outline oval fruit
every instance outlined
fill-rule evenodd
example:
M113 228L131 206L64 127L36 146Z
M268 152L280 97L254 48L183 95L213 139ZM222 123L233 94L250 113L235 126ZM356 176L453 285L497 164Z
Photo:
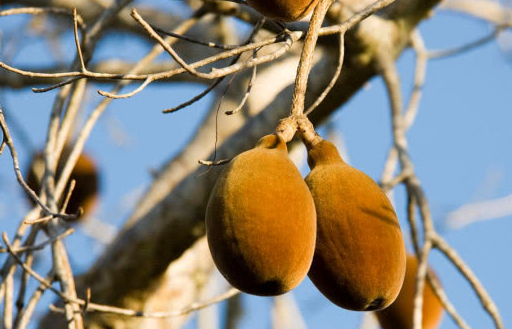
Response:
M379 187L369 176L345 163L332 142L323 141L308 149L308 161L311 171L306 178L306 182L311 190L317 213L317 243L313 263L308 276L318 289L331 301L338 306L352 310L376 310L384 308L394 301L400 290L404 277L406 261L405 246L397 217L389 200Z
M78 219L82 219L93 210L97 203L99 188L99 177L96 165L93 159L87 154L84 151L79 157L71 174L70 180L75 179L75 187L69 201L65 212L71 214L76 214L81 206L83 210L83 214ZM33 155L29 168L27 178L27 183L29 187L37 193L39 192L41 180L44 173L44 169L43 152L41 151ZM68 157L71 151L70 147L65 147L59 160L56 173L56 180L58 180ZM33 204L32 200L28 200Z
M287 22L295 21L300 19L312 11L318 2L318 0L247 0L248 5L267 17Z
M418 264L417 258L413 255L407 255L407 261L405 279L401 290L397 298L390 306L385 309L375 313L382 329L413 329L413 313L415 286ZM438 327L441 321L443 313L443 306L435 294L430 284L427 282L424 288L423 293L422 326L423 329L434 329Z
M227 281L240 290L252 294L266 296L282 294L292 289L300 283L307 274L312 261L316 237L316 218L315 207L309 190L298 170L288 157L286 143L275 135L269 135L260 139L256 147L233 158L220 175L210 196L206 212L206 229L208 242L214 262Z

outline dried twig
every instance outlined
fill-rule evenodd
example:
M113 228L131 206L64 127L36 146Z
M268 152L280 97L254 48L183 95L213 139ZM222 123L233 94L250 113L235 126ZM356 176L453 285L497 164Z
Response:
M201 99L209 93L216 87L224 80L225 76L220 78L216 79L208 88L188 101L181 104L176 107L163 110L162 113L173 113L191 105ZM250 44L254 39L254 38L265 22L265 18L261 18L258 22L254 27L250 35L247 40L243 45ZM235 64L240 58L242 54L238 54L238 55L234 57L229 65ZM256 66L254 66L253 70L256 70Z

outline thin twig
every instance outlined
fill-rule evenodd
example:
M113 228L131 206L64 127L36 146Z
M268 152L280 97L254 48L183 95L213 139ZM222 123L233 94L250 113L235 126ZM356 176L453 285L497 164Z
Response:
M386 192L393 189L398 185L406 181L413 173L409 170L407 170L400 172L400 173L390 180L386 182L381 182L380 185L382 189Z
M226 50L231 50L240 47L240 45L230 45L220 44L208 41L209 42L199 40L194 38L167 31L166 31L151 24L149 24L153 30L159 33L186 41L190 43L192 43L206 46L208 47L221 49Z
M342 68L344 59L344 39L345 33L339 33L339 50L338 61L334 76L328 85L322 93L308 109L303 114L307 116L312 112L320 105L335 85L341 73Z
M135 8L133 8L131 14L134 19L145 29L147 33L161 45L185 70L189 73L197 77L201 78L210 79L208 74L204 74L195 70L195 69L191 67L173 50L171 46L163 40L141 16L140 16Z
M217 79L209 86L203 91L191 99L187 101L182 103L175 107L162 110L162 113L166 114L169 113L174 113L195 103L200 100L207 95L214 89L223 81L225 77L222 77Z
M76 8L73 8L73 13L74 31L74 35L75 43L77 51L77 54L79 58L82 72L86 72L87 71L84 60L80 44L79 35L78 37L77 18L77 13Z
M421 329L422 327L424 294L425 284L428 268L428 257L431 250L432 246L431 240L426 238L420 254L415 282L415 293L413 303L413 329Z
M28 325L32 316L36 306L47 288L44 283L40 283L38 287L34 292L27 304L20 314L20 316L17 320L16 325L16 329L25 329ZM52 282L54 276L51 270L50 273L44 280L47 282Z
M415 29L411 34L411 44L416 53L416 63L414 81L413 90L409 98L409 102L403 115L403 119L406 131L412 126L417 115L421 99L426 78L426 72L428 57L422 37L418 29Z
M30 276L26 271L22 271L20 280L20 284L17 301L16 302L16 306L18 310L15 322L17 322L19 316L24 305L24 302L26 290ZM37 235L39 231L39 227L34 225L31 229L30 233L25 242L23 247L30 247L34 245ZM25 254L25 262L31 267L33 260L33 253L30 252Z
M114 93L98 90L98 93L103 96L114 99L124 99L129 98L137 94L146 88L150 83L154 81L154 77L150 76L148 76L144 82L141 85L131 92L125 94L119 95Z
M414 167L408 154L407 145L407 140L405 135L406 129L404 122L403 111L402 98L399 75L390 51L387 47L382 47L378 52L377 63L380 67L382 75L389 97L392 119L392 127L394 146L403 171L408 171L412 174L405 180L410 197L414 197L420 207L420 214L422 215L424 230L424 243L420 251L417 275L416 276L413 315L413 329L421 329L423 304L423 293L428 265L428 256L432 246L432 241L430 240L431 232L434 232L430 214L427 203L417 179L414 173ZM419 248L419 242L415 241L415 248ZM414 209L409 209L410 216L414 213ZM413 204L413 199L409 199L409 205ZM417 234L412 238L417 239Z
M405 180L408 194L408 216L411 228L415 252L420 254L420 258L416 280L416 292L414 301L413 322L413 329L421 329L422 317L422 293L427 272L427 262L429 251L433 248L441 249L446 255L466 277L479 297L484 307L492 317L495 322L497 328L502 329L503 327L497 308L476 278L455 253L435 231L431 215L426 198L418 180L414 173L412 164L407 151L407 142L405 136L405 132L412 121L417 111L418 95L414 96L414 92L419 93L424 79L424 68L426 61L425 50L419 34L415 34L412 41L418 54L417 74L415 80L415 89L407 112L412 113L409 120L405 123L405 117L402 113L401 96L399 80L395 65L384 49L379 52L379 63L382 69L382 73L388 92L392 109L393 137L400 162L403 170L410 168L412 175ZM457 313L446 297L441 287L431 277L429 280L441 302L461 328L470 328ZM420 251L417 231L414 218L415 202L418 205L423 222L424 230L424 243Z
M68 191L62 206L61 208L61 212L65 212L72 194L76 184L76 182L73 178L70 183Z
M12 329L13 319L13 306L14 284L14 280L13 275L9 275L4 279L5 291L4 309L3 316L3 328L8 329Z
M56 73L45 73L28 71L15 68L8 65L0 61L0 67L23 76L43 78L60 78L71 77L71 79L46 88L38 88L33 90L36 92L43 92L67 85L81 78L89 78L99 80L107 79L128 80L146 80L149 78L151 82L164 79L169 79L175 75L187 72L185 68L179 68L150 75L144 74L112 74L87 71L88 72L75 71ZM281 56L288 51L292 43L298 40L304 36L303 31L295 31L284 36L286 46L273 54L256 58L252 61L244 62L244 65L236 65L221 69L217 69L207 74L203 73L201 77L209 79L213 79L232 74L245 68L250 68L263 63L271 61ZM376 11L381 9L393 2L395 0L380 0L356 14L346 21L338 25L323 28L318 31L319 36L343 33L357 24L372 14ZM196 68L224 59L271 44L282 41L283 36L272 38L243 47L238 48L212 56L203 60L186 66L191 70L195 71Z
M460 46L450 49L443 50L431 51L427 54L428 59L438 59L445 58L462 54L469 51L477 48L487 43L496 39L501 32L510 26L504 25L499 25L494 28L492 32L487 35L476 40Z
M250 95L254 81L255 81L257 74L257 66L254 66L253 68L251 77L247 86L247 87L246 91L241 101L237 107L233 110L229 110L225 111L226 116L227 115L232 115L238 113L245 105ZM253 59L256 55L256 51L254 51L253 55Z
M437 234L431 237L435 247L441 251L457 268L462 275L466 278L476 293L483 307L492 318L497 329L504 329L504 325L497 307L477 277L469 267L465 263L455 250L449 246L449 244L440 236Z
M166 114L167 113L173 113L178 111L184 108L189 106L198 101L208 94L215 88L224 80L225 76L220 78L215 81L205 90L191 99L175 107L163 110L162 113ZM265 22L265 18L261 18L258 22L254 27L250 35L247 39L248 40L242 44L245 45L250 44L254 39L254 38ZM238 54L238 55L234 57L229 65L235 64L240 58L242 54ZM253 70L256 70L256 66L254 66ZM255 54L258 51L254 51Z
M378 0L361 11L356 13L348 19L340 24L327 27L320 30L318 34L321 36L344 33L356 25L376 12L382 9L396 1L394 0Z
M64 167L60 175L59 181L56 188L56 192L59 196L65 186L66 181L69 178L79 156L82 151L86 141L94 126L112 100L111 98L105 98L100 103L91 113L83 126L79 135L75 142L75 147L71 152L69 156L68 161ZM150 63L163 51L161 47L157 45L142 59L133 67L130 73L137 73ZM205 13L204 9L201 8L194 13L190 18L183 21L175 30L178 33L183 33L192 27L203 17ZM114 94L119 92L129 81L123 80L118 82L111 92Z
M74 77L58 83L50 86L49 87L37 88L32 88L32 91L35 93L42 93L46 92L62 87L66 85L71 84L79 80L85 78L82 76L77 76L79 77Z
M429 271L427 274L427 279L428 283L431 287L440 301L444 308L447 312L452 318L455 323L462 329L472 329L460 315L456 310L452 303L449 301L447 296L440 284L433 274Z
M4 137L4 141L7 145L10 151L13 164L14 170L17 180L20 185L33 201L39 205L44 211L53 217L59 217L65 219L74 219L77 217L74 215L60 214L51 211L39 198L35 193L27 184L23 178L20 168L19 163L17 152L16 150L3 114L3 112L0 105L0 126L3 132Z
M25 252L32 251L42 250L48 245L58 240L61 240L74 233L74 229L72 228L68 228L65 232L58 236L47 240L43 242L36 245L25 245L25 246L13 249L13 250L16 254L20 254ZM1 247L0 252L1 253L5 253L9 250L2 248Z

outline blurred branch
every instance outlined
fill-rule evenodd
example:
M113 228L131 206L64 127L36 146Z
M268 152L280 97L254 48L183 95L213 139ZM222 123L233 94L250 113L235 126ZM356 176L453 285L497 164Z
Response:
M494 1L470 0L448 0L441 3L440 8L442 9L460 12L473 16L473 17L489 21L497 25L505 25L512 26L512 10Z
M428 59L437 59L444 58L461 54L475 49L491 41L496 40L500 33L508 27L504 25L499 25L494 28L492 32L487 35L476 40L460 46L450 49L443 50L429 51L427 55Z
M205 301L193 303L181 309L169 312L156 312L150 313L125 309L93 303L71 296L69 296L55 288L51 286L51 282L45 279L34 271L34 270L27 266L12 248L11 244L5 232L3 232L2 237L5 245L8 251L14 258L18 264L41 284L43 285L45 289L49 289L63 300L69 303L88 307L82 312L99 312L116 314L120 315L136 317L159 318L175 317L187 314L227 299L239 293L239 290L232 288L220 295ZM54 311L64 313L67 312L63 309L54 308Z
M447 225L453 229L459 229L476 222L490 220L511 215L512 213L512 194L511 194L504 197L486 201L472 203L464 205L449 213L446 218Z
M306 324L302 316L295 300L291 291L285 295L274 297L274 302L273 307L271 311L272 317L272 329L307 329Z

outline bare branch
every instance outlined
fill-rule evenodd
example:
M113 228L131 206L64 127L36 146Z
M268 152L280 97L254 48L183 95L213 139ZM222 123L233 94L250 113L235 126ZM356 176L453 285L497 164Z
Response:
M46 289L50 290L61 298L66 302L82 306L88 305L87 310L89 312L101 312L136 317L159 318L164 318L181 316L198 310L220 302L229 298L241 292L235 288L231 288L226 292L220 295L202 302L196 302L181 309L169 312L152 312L150 313L97 304L72 297L68 296L64 293L53 287L50 282L42 277L24 263L20 257L16 254L12 248L6 233L3 232L2 237L8 251L14 258L18 264L41 284ZM60 309L60 312L65 313L65 310Z
M476 18L478 18L492 22L497 25L509 24L509 27L512 23L512 10L504 6L497 2L490 1L468 0L450 0L441 2L440 8L450 10L466 13Z
M33 294L29 300L24 310L20 313L21 315L19 319L16 324L16 329L25 329L29 324L29 322L32 316L36 306L40 300L43 294L47 288L44 283L40 283L38 287ZM51 273L45 278L45 282L52 282L54 277L53 272L49 272Z
M497 25L490 34L471 42L451 49L434 51L430 51L427 55L428 59L437 59L449 57L459 55L464 53L475 49L489 42L494 40L498 37L500 33L510 26L502 25Z
M3 140L10 150L13 163L13 165L17 180L20 185L33 201L39 205L44 211L53 217L59 217L65 219L74 219L77 217L74 215L60 214L51 211L39 198L35 193L27 184L23 178L19 165L18 155L16 150L4 117L3 112L0 105L0 126L2 130L3 134Z
M58 240L61 240L74 233L74 229L72 228L68 228L65 232L58 236L48 240L36 245L25 245L25 246L14 249L13 250L14 253L19 254L29 251L33 251L40 250L44 249L46 246ZM9 251L6 249L1 248L0 253L5 253Z

